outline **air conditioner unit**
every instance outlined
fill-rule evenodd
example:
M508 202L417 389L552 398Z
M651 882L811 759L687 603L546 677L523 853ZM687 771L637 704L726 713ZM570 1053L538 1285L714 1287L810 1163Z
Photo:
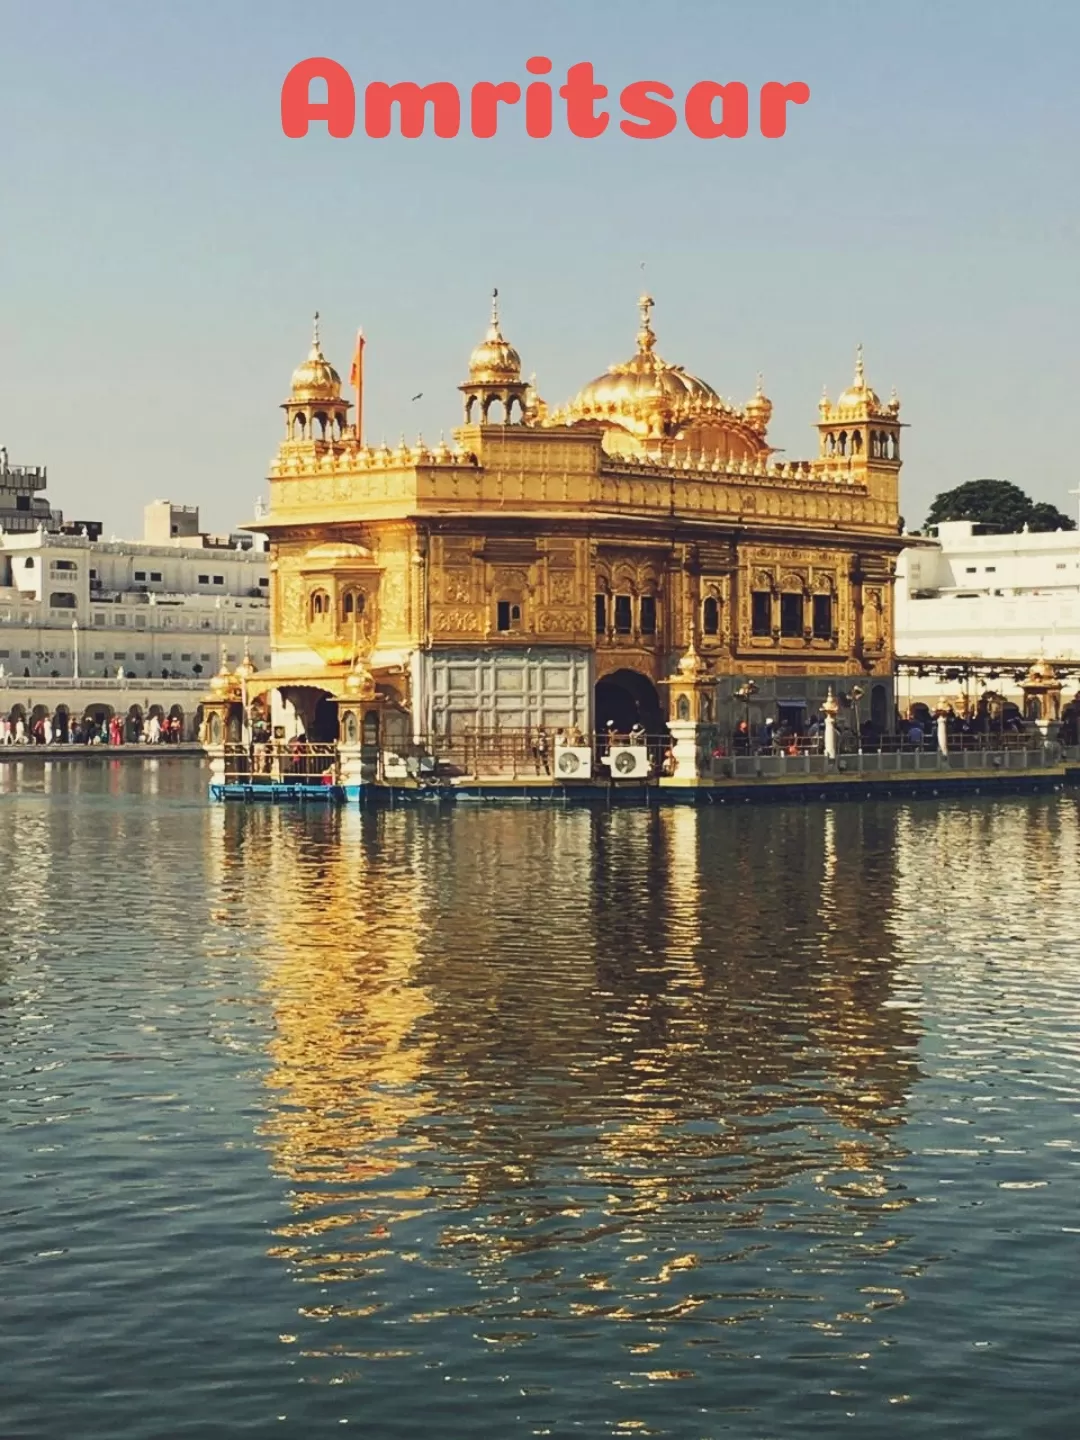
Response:
M591 778L593 759L592 751L589 747L567 746L555 746L554 755L554 777L559 780L583 780Z
M645 779L649 776L650 767L647 746L618 746L613 748L609 754L602 757L602 763L610 767L612 779Z

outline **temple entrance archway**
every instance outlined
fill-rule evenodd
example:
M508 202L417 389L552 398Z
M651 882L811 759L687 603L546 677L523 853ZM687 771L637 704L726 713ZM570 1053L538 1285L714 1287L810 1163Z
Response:
M328 695L322 695L315 706L307 738L314 743L328 744L337 742L339 737L338 702Z
M595 729L602 734L611 722L616 733L625 735L636 725L640 724L650 736L658 736L666 731L666 722L657 688L646 676L629 669L620 669L600 679L596 684L594 702Z
M319 687L304 685L283 685L254 698L270 702L270 716L276 739L287 742L302 735L308 741L316 743L335 743L338 738L337 702L328 691Z

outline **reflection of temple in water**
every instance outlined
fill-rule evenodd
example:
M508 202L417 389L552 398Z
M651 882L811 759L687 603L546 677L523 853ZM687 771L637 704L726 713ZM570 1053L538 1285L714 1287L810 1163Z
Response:
M412 873L376 863L378 849L342 835L342 814L331 809L314 816L286 816L280 812L226 811L220 818L226 870L221 893L266 916L265 988L270 998L274 1025L267 1082L274 1099L260 1132L272 1151L276 1169L298 1187L290 1199L294 1210L304 1217L289 1233L313 1235L340 1225L338 1216L325 1213L321 1183L347 1187L387 1177L407 1162L397 1142L408 1123L432 1103L422 1083L427 1047L418 1030L431 1002L416 974L417 946L424 929Z
M266 924L265 986L276 1022L268 1078L273 1108L261 1131L280 1171L294 1182L292 1241L398 1213L493 1212L473 1237L490 1262L523 1243L546 1194L584 1188L608 1195L608 1210L661 1215L695 1193L698 1203L755 1205L767 1189L809 1182L826 1206L846 1195L881 1200L916 1065L917 1036L909 1010L890 1005L895 964L888 921L898 809L843 806L704 812L693 810L529 813L491 809L432 819L416 811L301 816L252 809L224 812L228 881Z

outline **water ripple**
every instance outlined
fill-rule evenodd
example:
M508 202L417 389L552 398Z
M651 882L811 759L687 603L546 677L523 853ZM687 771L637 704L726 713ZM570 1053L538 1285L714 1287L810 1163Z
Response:
M206 806L193 768L41 766L0 798L13 844L0 886L6 948L0 958L0 1279L6 1304L4 1437L318 1436L349 1422L379 1436L625 1434L681 1437L952 1434L1060 1436L1072 1429L1080 1093L1080 943L1076 935L1078 816L1073 798L727 812L247 812Z

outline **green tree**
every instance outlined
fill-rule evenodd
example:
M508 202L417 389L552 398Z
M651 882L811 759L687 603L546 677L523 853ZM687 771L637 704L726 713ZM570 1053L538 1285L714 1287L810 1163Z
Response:
M943 521L968 520L996 532L1011 533L1021 531L1026 523L1031 531L1074 530L1077 523L1046 502L1035 502L1014 483L997 479L983 478L967 482L935 497L927 516L926 527L932 527Z
M1027 522L1031 531L1039 531L1072 530L1076 529L1076 521L1065 515L1049 502L1038 502L1033 505L1032 510Z

